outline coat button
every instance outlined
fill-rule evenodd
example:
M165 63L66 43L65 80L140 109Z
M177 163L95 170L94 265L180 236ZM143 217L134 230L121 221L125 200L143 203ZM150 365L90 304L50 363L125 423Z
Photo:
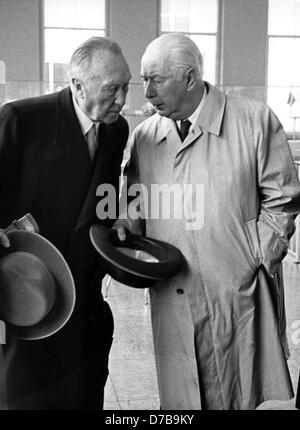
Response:
M181 289L177 289L176 292L180 295L184 294L184 291Z

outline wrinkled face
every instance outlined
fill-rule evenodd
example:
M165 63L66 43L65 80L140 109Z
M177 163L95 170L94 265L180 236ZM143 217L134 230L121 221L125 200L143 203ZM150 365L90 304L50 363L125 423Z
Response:
M111 55L107 58L106 63L99 71L99 76L97 76L80 81L80 92L76 93L78 94L77 101L80 107L92 121L100 121L108 124L116 121L125 103L129 84L131 77L130 71L124 58L120 55Z
M186 80L183 76L182 80L178 80L176 72L166 58L164 59L158 51L144 54L141 64L141 76L144 87L144 92L146 97L156 109L159 114L174 119L182 119L182 116L187 90Z

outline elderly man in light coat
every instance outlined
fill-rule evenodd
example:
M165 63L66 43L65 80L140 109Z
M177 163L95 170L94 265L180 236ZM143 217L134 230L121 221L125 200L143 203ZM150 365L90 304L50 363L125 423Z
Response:
M142 58L141 69L145 95L158 112L137 126L132 136L131 156L125 171L127 185L140 184L145 191L141 220L120 219L115 225L122 240L127 229L138 232L138 224L144 227L143 234L169 242L181 249L186 261L177 276L156 283L150 290L153 336L161 409L236 409L252 409L268 399L289 399L294 395L287 364L288 349L285 332L285 316L281 261L287 253L288 241L294 232L294 220L300 209L300 188L291 153L282 126L274 113L262 102L227 96L202 79L202 59L197 47L188 37L174 33L161 36L149 44ZM183 192L169 216L151 216L153 184L170 186L176 183ZM194 187L187 198L189 210L182 210L182 217L178 216L178 203L192 184ZM190 128L186 137L179 135L180 120L190 119ZM162 198L160 210L173 199Z

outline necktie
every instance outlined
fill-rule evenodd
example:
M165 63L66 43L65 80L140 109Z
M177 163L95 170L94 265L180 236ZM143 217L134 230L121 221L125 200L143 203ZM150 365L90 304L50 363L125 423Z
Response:
M86 134L86 138L91 159L93 161L97 147L98 142L97 141L97 134L96 127L95 123L94 123Z
M179 132L182 142L183 142L188 134L191 123L188 119L187 119L180 122L180 128Z

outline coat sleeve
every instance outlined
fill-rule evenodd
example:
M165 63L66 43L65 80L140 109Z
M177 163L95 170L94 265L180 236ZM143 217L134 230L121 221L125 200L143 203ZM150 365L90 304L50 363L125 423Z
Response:
M275 114L268 108L257 114L255 127L257 146L257 156L258 184L260 199L260 207L257 225L261 251L262 263L269 275L273 276L277 271L282 260L286 255L288 248L288 242L295 230L295 219L300 210L300 186L298 177L291 152L282 126Z
M17 173L20 169L21 156L20 143L18 138L20 125L16 111L13 105L7 104L0 109L0 199L1 203L0 208L0 227L6 227L11 221L11 215L16 197L16 190L18 181L18 177Z

